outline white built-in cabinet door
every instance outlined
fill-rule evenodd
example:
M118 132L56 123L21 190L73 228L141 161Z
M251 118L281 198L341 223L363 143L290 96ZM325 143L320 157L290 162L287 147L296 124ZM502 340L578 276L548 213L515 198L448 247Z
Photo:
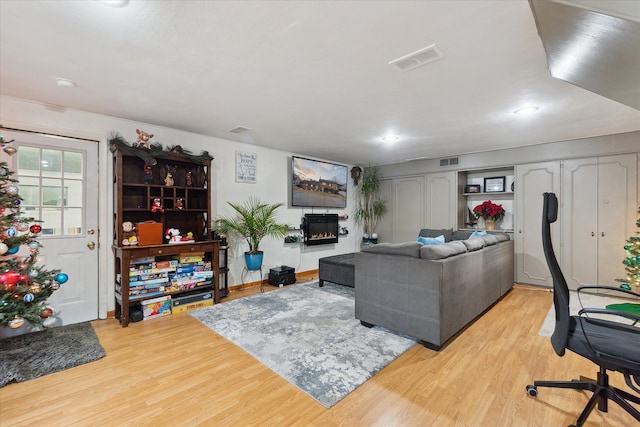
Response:
M430 173L426 175L426 228L441 229L452 228L456 227L457 173L454 171L446 172Z
M402 242L416 240L421 229L425 223L425 180L424 176L416 176L394 179L392 182L392 204L393 214L392 218L393 238L392 242Z
M626 256L624 245L629 236L636 235L636 213L638 205L637 170L637 154L622 155L570 160L563 162L562 182L563 194L560 200L562 224L562 269L570 289L587 284L618 286L614 279L626 277L622 261Z
M516 282L553 287L553 282L544 255L541 236L542 218L543 192L554 192L561 200L560 187L561 178L560 167L560 161L547 162L519 165L515 167L515 180L516 184L515 199L515 221L514 225ZM551 226L552 240L556 253L559 257L560 251L560 220Z

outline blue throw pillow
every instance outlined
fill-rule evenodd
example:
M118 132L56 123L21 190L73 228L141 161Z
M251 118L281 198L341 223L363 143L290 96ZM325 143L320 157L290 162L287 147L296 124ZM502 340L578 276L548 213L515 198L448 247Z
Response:
M488 233L485 231L475 231L469 236L472 237L477 237L486 235Z
M434 245L443 244L445 243L445 239L444 235L439 235L441 236L433 237L418 237L417 242L418 242L424 245Z

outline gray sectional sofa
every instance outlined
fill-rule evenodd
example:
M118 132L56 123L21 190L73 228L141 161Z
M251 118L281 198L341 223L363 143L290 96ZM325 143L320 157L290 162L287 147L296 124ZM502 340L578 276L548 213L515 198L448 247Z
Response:
M425 229L420 232L421 236L445 235L446 243L438 245L423 245L417 242L409 242L396 244L384 243L363 248L355 257L355 316L365 326L378 325L416 338L429 348L439 350L443 344L496 302L511 289L514 279L514 244L507 234L499 233L476 237L469 237L469 233L454 232L450 230L433 230Z

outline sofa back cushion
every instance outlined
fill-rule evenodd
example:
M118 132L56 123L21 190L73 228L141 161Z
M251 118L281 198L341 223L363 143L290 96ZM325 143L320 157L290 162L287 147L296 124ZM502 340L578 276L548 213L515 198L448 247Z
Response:
M442 259L457 255L463 253L467 252L467 248L462 241L452 241L444 244L436 245L425 245L420 248L420 258L430 260L435 260Z
M442 235L445 237L445 241L448 242L452 240L453 232L453 228L447 229L421 229L419 233L419 237L429 237L434 238Z
M381 243L369 246L362 247L362 252L366 252L383 254L407 256L416 258L420 258L420 249L423 245L417 242L405 242L401 243Z
M452 236L452 240L465 240L471 237L472 232L470 231L457 230L453 232Z
M480 237L472 237L468 239L462 241L463 243L466 247L469 252L481 249L485 246L485 242L483 239L484 236Z

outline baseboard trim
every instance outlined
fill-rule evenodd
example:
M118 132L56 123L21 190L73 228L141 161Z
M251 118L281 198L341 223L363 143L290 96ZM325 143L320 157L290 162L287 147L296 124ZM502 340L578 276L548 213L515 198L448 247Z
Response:
M313 269L315 270L311 270L300 272L296 272L296 282L305 282L317 279L318 277L318 269ZM261 281L250 282L229 286L229 292L239 291L257 286L260 286ZM268 285L268 281L266 279L261 282Z

